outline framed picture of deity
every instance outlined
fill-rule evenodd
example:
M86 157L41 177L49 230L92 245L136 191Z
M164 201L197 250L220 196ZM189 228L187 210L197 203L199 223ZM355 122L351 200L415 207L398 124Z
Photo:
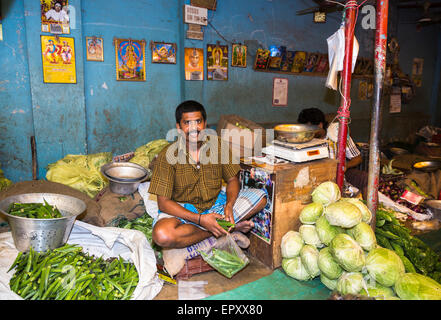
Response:
M177 47L175 43L154 42L152 41L151 40L150 45L152 52L152 63L176 64L176 55Z
M121 39L115 38L114 40L116 64L116 75L118 81L146 81L145 62L145 47L146 43L145 40Z
M232 44L232 59L231 63L232 67L239 67L246 68L247 64L247 46L239 44Z
M91 37L86 37L86 49L87 47L86 55L86 59L89 61L104 61L103 48L103 38Z
M41 35L41 44L43 79L44 83L69 83L76 84L76 67L75 54L74 37L47 36Z
M207 44L207 80L228 80L228 45L219 45Z

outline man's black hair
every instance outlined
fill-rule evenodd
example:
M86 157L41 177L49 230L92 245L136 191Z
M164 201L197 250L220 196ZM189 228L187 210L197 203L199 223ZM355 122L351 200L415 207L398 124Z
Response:
M317 108L307 108L302 110L298 116L298 123L304 124L309 123L313 124L314 125L318 125L319 123L323 123L323 128L326 129L328 125L328 122L326 121L324 113L319 109Z
M206 121L206 113L205 109L202 104L196 101L192 100L188 100L179 104L176 109L175 114L176 119L176 123L180 123L182 116L183 113L194 112L201 112L201 113L203 117L204 121Z

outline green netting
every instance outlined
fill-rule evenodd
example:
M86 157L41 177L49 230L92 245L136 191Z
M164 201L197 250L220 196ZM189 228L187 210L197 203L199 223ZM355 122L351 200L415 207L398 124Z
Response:
M210 296L204 299L207 300L326 300L332 292L322 284L319 277L309 281L298 281L288 276L282 271L277 269L270 275L232 290L215 295Z

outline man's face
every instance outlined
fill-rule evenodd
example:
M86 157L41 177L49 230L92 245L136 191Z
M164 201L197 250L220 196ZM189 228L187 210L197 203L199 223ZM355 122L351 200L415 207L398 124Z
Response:
M198 66L199 62L199 54L197 52L193 52L189 57L191 66L196 67Z
M58 12L62 11L61 10L61 5L57 4L55 6L55 10Z
M198 140L199 134L202 130L206 128L206 123L203 118L202 113L198 111L192 112L183 113L180 123L176 125L177 129L181 129L184 132L187 142L197 142Z

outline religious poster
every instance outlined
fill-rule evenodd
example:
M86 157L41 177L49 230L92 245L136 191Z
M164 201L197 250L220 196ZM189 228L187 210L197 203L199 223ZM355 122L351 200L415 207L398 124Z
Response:
M76 69L75 56L74 37L69 37L47 36L42 35L41 38L42 66L43 64L43 81L46 83L76 83Z
M203 49L199 48L185 48L184 51L185 60L184 58L185 66L185 80L204 80L204 54Z
M361 101L367 100L368 94L368 82L364 80L360 80L359 83L358 92L358 96L359 100L363 100Z
M320 55L317 53L308 53L306 61L303 72L314 72L319 61Z
M2 20L1 5L0 7L0 41L3 41L3 33Z
M327 73L329 70L329 64L328 55L326 54L321 54L315 70L316 73Z
M114 39L115 50L116 60L116 68L117 80L130 81L146 81L145 62L145 40L121 39Z
M305 65L307 52L302 51L296 51L294 56L294 60L292 65L291 72L296 73L301 73L303 70Z
M175 43L171 43L155 42L152 41L150 44L152 52L152 63L176 64L176 54L177 48Z
M207 80L228 80L228 46L224 45L219 45L207 44Z
M86 59L89 61L104 61L103 50L103 38L91 37L86 37L86 49L87 47L86 54Z
M266 70L267 68L268 63L270 55L270 51L266 49L264 49L259 48L256 52L256 56L254 65L254 69L259 70Z
M424 59L420 58L414 58L413 61L412 70L412 74L411 78L414 83L416 87L421 87L422 83L422 77L423 69Z
M288 104L288 79L286 78L277 78L277 77L273 79L273 100L272 102L273 106L287 106Z
M268 196L265 208L253 216L252 220L255 226L249 231L269 244L271 243L272 227L272 218L274 195L274 185L269 173L259 168L251 168L249 169L244 169L240 171L240 176L241 190L251 188L264 190Z
M68 1L66 0L61 1L57 0L40 0L41 22L41 31L56 34L70 34L70 22L68 5Z
M280 71L286 72L290 72L291 70L294 59L295 52L293 51L286 51L286 54L282 57L281 68L280 66Z
M401 112L401 101L402 103L401 96L401 88L399 87L392 87L390 97L389 113L397 113Z
M239 44L232 44L232 64L230 64L234 67L241 67L245 68L247 65L247 46Z

